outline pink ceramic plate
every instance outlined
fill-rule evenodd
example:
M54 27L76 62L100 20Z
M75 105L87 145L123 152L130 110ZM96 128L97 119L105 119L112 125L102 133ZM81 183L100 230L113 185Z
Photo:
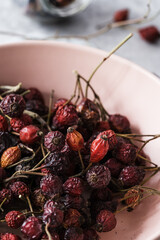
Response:
M33 42L31 43L26 43L3 46L0 47L0 80L1 84L15 84L19 82L23 83L25 87L29 87L34 86L40 89L45 95L46 99L51 89L55 89L55 95L59 97L69 97L72 93L75 81L75 77L71 70L78 70L84 77L88 78L91 72L100 61L106 54L105 52L91 48L71 45L62 43L49 43ZM120 113L128 116L133 129L144 134L156 134L160 133L160 110L159 106L160 100L160 84L157 77L128 61L116 56L112 56L101 68L94 77L92 83L101 97L105 106L110 113ZM154 196L144 201L132 213L124 212L117 215L118 223L116 228L111 232L102 234L102 240L128 240L132 239L137 240L147 240L156 239L160 233L159 221L160 215L160 197ZM145 150L152 160L160 165L160 153L159 149L160 143L160 138L147 145ZM159 173L148 184L160 189L159 182Z

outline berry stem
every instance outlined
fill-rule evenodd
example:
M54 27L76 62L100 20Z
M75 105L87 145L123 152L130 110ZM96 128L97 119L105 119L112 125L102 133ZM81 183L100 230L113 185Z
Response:
M0 89L9 89L1 94L2 98L4 95L17 92L21 87L22 83L19 83L15 86L1 86Z
M45 157L45 153L42 141L41 143L41 149L43 157L44 158Z
M156 168L157 166L158 165L152 162L146 158L142 156L139 154L136 156L151 164L155 166Z
M47 223L45 227L45 231L48 237L48 240L52 240L52 238L48 229L49 225L49 223Z
M32 169L32 170L35 169L41 165L48 156L50 153L49 151L43 158L43 159L40 160Z
M32 216L34 216L34 213L31 202L28 195L26 197L31 213L32 211Z
M49 108L47 120L47 124L49 125L50 124L50 120L52 112L53 99L54 95L54 90L51 90L51 92L49 100Z
M2 207L5 202L7 199L8 198L4 198L2 202L0 204L0 209L3 213L4 211Z
M80 150L78 150L78 152L81 164L82 168L82 172L83 171L85 167L84 166L84 165L81 153L80 154Z
M158 168L154 173L151 174L148 178L144 179L142 183L141 182L141 186L142 186L146 183L155 175L159 172Z
M151 141L156 139L160 137L160 135L154 135L154 137L145 141L144 143L139 149L137 153L137 156L139 154L146 145L147 144Z
M25 91L19 95L23 96L31 92L29 91L31 90L27 90Z
M106 60L114 53L125 43L134 35L131 33L121 42L107 55L98 65L93 71L88 80L87 86L86 87L85 96L87 99L88 91L89 84L91 80L97 71Z

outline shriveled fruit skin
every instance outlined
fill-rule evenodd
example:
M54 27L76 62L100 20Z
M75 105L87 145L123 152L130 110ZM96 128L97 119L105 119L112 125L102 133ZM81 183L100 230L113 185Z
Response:
M114 214L111 212L107 210L102 210L98 215L96 220L97 224L97 227L96 228L98 232L108 232L112 230L116 227L117 222Z
M21 156L21 151L19 147L17 146L13 147L11 147L4 151L1 157L1 167L4 168L5 168L15 163L20 160Z
M7 213L5 217L6 222L8 226L14 229L16 229L20 227L24 221L25 219L25 217L21 212L17 211L11 211Z
M32 217L27 218L22 225L21 230L21 231L24 235L27 238L31 240L39 240L42 234L42 224L41 220L37 218L32 216Z
M8 125L7 121L4 116L0 115L0 131L5 132L8 130Z

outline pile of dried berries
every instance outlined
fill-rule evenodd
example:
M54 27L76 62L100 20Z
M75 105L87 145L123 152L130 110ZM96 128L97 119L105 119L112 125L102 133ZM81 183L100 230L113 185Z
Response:
M28 239L71 240L96 240L100 239L97 232L107 232L113 230L117 225L116 214L125 209L132 211L145 197L160 193L156 190L143 186L149 179L159 171L157 165L149 161L143 152L143 147L150 141L156 139L160 135L139 135L131 133L130 123L127 117L117 114L109 114L105 109L99 97L89 82L98 68L95 69L88 81L77 73L77 79L74 94L70 99L59 98L53 105L53 92L50 98L49 109L45 105L43 97L39 90L35 88L23 89L20 83L16 86L1 86L0 119L0 183L0 200L1 222L5 222L12 229L20 228L23 236ZM1 233L0 239L20 240L21 238L11 233ZM89 87L94 96L93 101L87 97ZM86 82L86 95L83 91L81 81ZM141 147L136 146L135 141L142 142ZM153 174L144 178L148 170ZM142 137L150 137L145 141ZM146 162L150 162L150 166L146 166Z

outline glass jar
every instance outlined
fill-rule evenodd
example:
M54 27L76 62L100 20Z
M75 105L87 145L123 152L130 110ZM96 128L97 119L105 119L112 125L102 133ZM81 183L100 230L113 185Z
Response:
M40 4L41 4L43 10L48 13L54 16L65 17L73 15L85 9L93 0L73 0L65 6L61 7L56 6L53 4L52 4L50 0L40 0Z

